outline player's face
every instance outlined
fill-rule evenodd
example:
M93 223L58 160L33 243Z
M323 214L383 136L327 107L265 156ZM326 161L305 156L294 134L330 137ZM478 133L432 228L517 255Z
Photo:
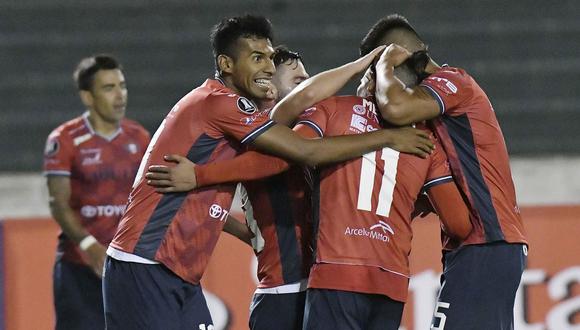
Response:
M287 95L297 86L303 81L309 78L309 76L301 60L295 60L291 59L279 65L278 66L272 80L273 84L277 87L278 91L278 100L282 99Z
M267 98L267 94L272 83L272 77L276 70L272 60L274 52L271 43L268 39L246 38L239 38L237 42L237 52L232 71L232 79L235 87L239 93L254 100L258 101Z
M94 77L92 88L90 92L90 102L89 106L95 115L99 117L103 120L110 123L116 123L123 119L125 115L127 100L127 90L123 73L117 69L111 70L101 70L96 73Z

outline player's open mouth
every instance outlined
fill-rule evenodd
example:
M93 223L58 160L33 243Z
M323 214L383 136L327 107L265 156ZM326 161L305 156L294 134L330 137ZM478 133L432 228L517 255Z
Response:
M271 83L271 79L261 78L259 79L255 79L254 81L260 88L268 90Z

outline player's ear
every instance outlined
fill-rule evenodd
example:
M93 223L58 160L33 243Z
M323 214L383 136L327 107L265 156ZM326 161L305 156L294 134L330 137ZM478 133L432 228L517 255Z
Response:
M233 72L234 62L232 58L226 55L222 54L218 56L217 60L218 66L218 68L221 74L226 73L230 74Z
M79 93L79 95L83 104L87 107L91 109L94 103L94 99L92 93L89 91L84 90L80 90Z

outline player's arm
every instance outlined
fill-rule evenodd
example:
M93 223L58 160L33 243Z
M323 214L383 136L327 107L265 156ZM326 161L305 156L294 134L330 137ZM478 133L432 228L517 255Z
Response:
M439 217L441 222L443 231L448 235L457 240L462 241L466 239L472 230L472 225L469 216L469 211L456 185L452 180L444 183L427 188L427 194L432 205Z
M101 276L106 253L106 248L94 239L83 227L77 216L70 206L69 202L71 194L70 178L67 176L48 175L47 178L47 183L49 194L49 204L51 213L53 217L57 222L66 236L81 247L88 255L90 264L96 274Z
M410 153L425 158L433 148L433 144L426 132L411 128L385 129L363 134L328 137L320 139L304 139L287 127L280 125L275 125L257 137L253 142L254 146L259 150L273 154L295 162L313 167L348 160L384 147L388 147L404 153Z
M196 165L185 157L177 155L170 155L165 157L166 161L175 162L176 166L156 165L151 165L146 174L147 184L155 187L157 192L163 193L188 191L197 188L217 184L249 181L264 178L284 172L289 168L290 164L284 159L254 151L248 151L231 159L202 165ZM305 138L315 138L319 136L311 127L304 125L297 125L293 131Z
M223 231L232 235L248 245L252 248L251 239L255 236L246 225L242 223L232 216L228 215L225 223L223 229Z
M300 84L274 107L271 113L271 118L277 123L288 126L292 125L300 114L306 109L319 102L335 94L351 79L356 75L366 70L375 58L384 50L385 46L380 46L368 54L354 61L333 69L322 72L304 81Z
M395 75L395 67L402 64L412 54L402 47L392 43L383 53L380 57L376 65L376 102L383 118L393 124L398 125L406 125L434 118L440 115L440 107L436 100L423 87L419 86L412 88L406 88L404 84Z

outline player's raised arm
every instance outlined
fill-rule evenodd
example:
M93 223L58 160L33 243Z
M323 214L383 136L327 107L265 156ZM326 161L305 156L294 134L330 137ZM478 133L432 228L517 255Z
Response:
M271 118L278 123L287 126L291 125L302 112L309 107L335 94L350 80L356 75L367 69L372 62L385 48L385 46L379 46L368 54L356 60L336 68L325 71L314 76L306 80L299 85L276 105L272 111Z
M376 65L376 102L383 118L395 125L408 125L437 117L440 113L440 108L435 99L420 86L416 86L412 88L406 88L405 84L395 75L395 67L399 66L412 55L408 50L396 44L392 44L386 48Z

